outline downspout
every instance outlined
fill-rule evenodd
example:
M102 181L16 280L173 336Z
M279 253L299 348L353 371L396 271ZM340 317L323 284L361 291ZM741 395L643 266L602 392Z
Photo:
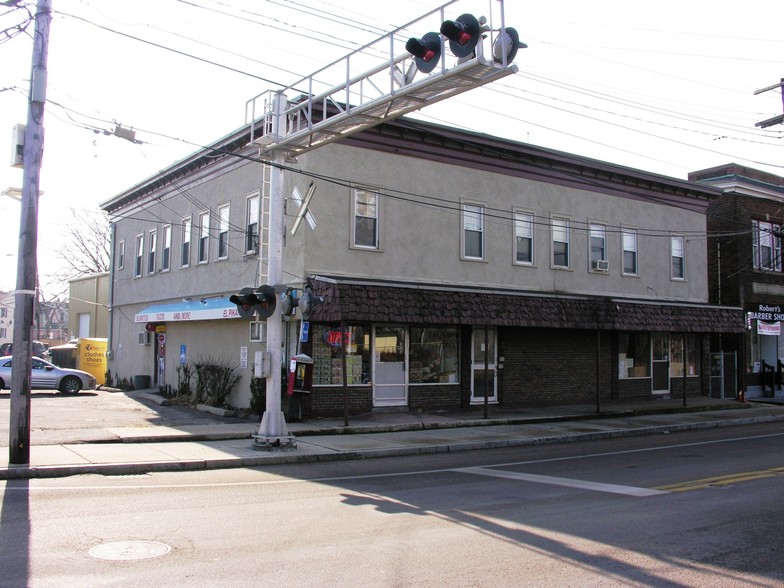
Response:
M106 351L107 360L112 360L114 355L113 352L113 315L114 303L113 301L114 287L115 258L116 254L116 224L111 222L110 229L111 257L110 261L109 276L108 305L108 314L109 316L107 334L107 353Z

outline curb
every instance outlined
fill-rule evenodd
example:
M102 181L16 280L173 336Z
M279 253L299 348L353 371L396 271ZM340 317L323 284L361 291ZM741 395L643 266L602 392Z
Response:
M128 475L163 472L196 471L273 465L314 463L378 458L460 452L483 449L506 448L640 436L692 430L696 430L784 421L784 415L778 416L763 416L708 422L650 426L646 427L592 432L472 442L458 442L436 445L399 447L306 455L292 454L289 449L270 449L264 456L211 459L178 460L138 463L122 463L80 464L64 466L12 466L0 470L0 480L66 477L85 474Z

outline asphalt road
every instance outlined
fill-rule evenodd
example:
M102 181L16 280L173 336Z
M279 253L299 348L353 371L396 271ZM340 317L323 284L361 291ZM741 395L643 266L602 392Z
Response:
M784 432L780 423L557 445L322 464L282 465L268 468L172 473L119 477L86 476L4 482L0 523L0 563L4 586L420 586L745 586L784 586L784 569L779 544L784 532L784 486Z
M76 395L67 395L48 390L31 392L30 439L32 445L45 445L93 441L113 441L115 437L104 429L114 427L140 427L158 425L174 427L186 425L217 423L249 422L245 419L217 416L180 406L160 406L148 400L139 399L139 392L110 392L102 390L83 391ZM7 447L9 443L10 396L8 389L0 392L0 447Z

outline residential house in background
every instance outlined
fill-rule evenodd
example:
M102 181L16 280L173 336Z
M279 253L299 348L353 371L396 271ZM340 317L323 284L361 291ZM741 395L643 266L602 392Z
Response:
M745 312L747 329L744 338L721 341L724 350L737 353L738 375L737 387L746 391L748 397L772 396L780 386L784 355L784 339L781 332L781 323L784 319L784 267L782 263L782 227L784 223L784 178L734 163L690 173L689 180L721 189L722 196L711 201L708 210L708 249L710 300L715 303L742 307Z
M743 312L734 304L709 304L705 211L720 189L476 133L400 118L298 156L284 167L283 180L287 214L283 266L286 285L300 290L308 283L326 302L313 310L305 338L297 315L286 322L283 358L303 351L313 359L313 389L304 402L305 416L333 415L348 411L469 409L487 404L519 407L710 394L710 340L735 345L745 330ZM243 375L230 400L235 407L248 406L253 356L265 348L265 321L243 319L228 297L242 288L265 285L270 164L259 159L247 129L241 129L103 203L113 225L113 260L110 285L109 368L119 377L148 376L155 385L177 385L178 366L206 358L220 359L238 368ZM291 229L300 204L312 184L315 189L305 220L294 234Z
M13 292L0 292L0 345L13 342L13 326L14 318L15 296Z
M108 273L84 276L69 281L69 310L67 331L69 339L80 338L108 338L108 321L109 317L108 306L110 277Z

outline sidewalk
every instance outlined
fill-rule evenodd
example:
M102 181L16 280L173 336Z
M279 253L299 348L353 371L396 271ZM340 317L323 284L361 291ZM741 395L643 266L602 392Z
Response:
M160 471L178 471L261 466L286 463L301 463L472 450L641 435L778 421L784 421L784 404L780 398L743 404L735 401L697 398L688 399L685 408L681 399L656 400L633 403L604 403L598 414L595 406L570 406L508 411L491 406L486 420L481 406L470 412L439 414L400 412L382 412L350 418L348 428L342 419L320 419L288 425L289 433L295 437L296 447L267 448L258 446L251 437L258 429L258 423L233 422L173 427L158 426L107 428L117 442L89 442L54 445L32 445L29 464L9 466L7 452L0 457L0 479L59 477L83 474L128 475Z

